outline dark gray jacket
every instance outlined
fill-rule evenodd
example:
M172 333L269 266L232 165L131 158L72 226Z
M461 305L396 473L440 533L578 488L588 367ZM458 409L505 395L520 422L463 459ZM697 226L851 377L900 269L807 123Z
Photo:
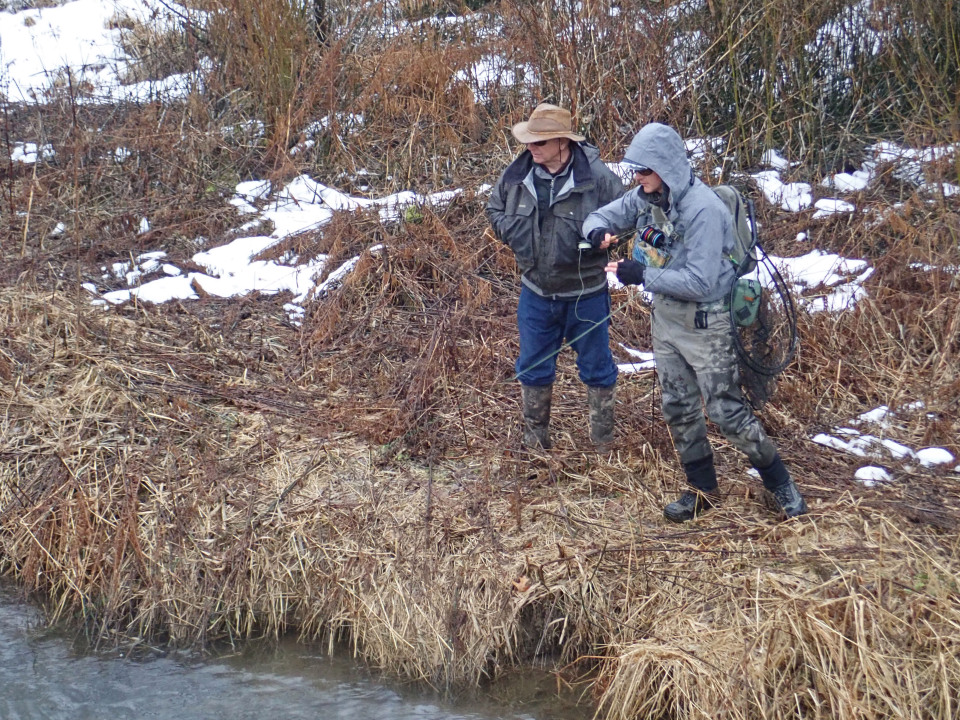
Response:
M644 290L682 300L700 302L713 302L727 297L736 275L732 263L725 259L730 255L734 244L733 221L727 208L710 188L694 176L688 161L684 143L676 131L665 125L654 123L645 126L637 133L625 154L625 161L650 168L656 172L670 189L666 217L673 229L673 240L668 249L670 259L663 268L646 267L644 275ZM653 200L638 186L590 215L582 227L585 234L599 227L607 228L615 234L657 223L652 215Z
M543 220L541 229L536 192L533 179L534 165L530 152L525 150L504 172L493 189L486 210L496 237L513 249L525 285L542 296L576 297L581 294L604 289L607 281L603 268L607 261L607 252L590 250L580 253L576 247L582 237L581 226L590 212L622 195L624 190L621 180L600 160L597 148L585 143L570 142L572 170L558 181L558 186L553 188L549 214Z

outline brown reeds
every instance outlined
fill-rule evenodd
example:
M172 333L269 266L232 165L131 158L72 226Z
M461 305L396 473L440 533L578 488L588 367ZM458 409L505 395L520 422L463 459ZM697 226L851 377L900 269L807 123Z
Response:
M74 303L73 295L14 288L4 296L2 503L0 533L5 567L49 599L52 617L79 617L95 639L117 632L187 644L294 630L312 639L349 640L358 655L392 672L445 688L497 676L504 668L529 660L567 665L565 676L591 680L602 713L611 717L679 716L688 717L895 717L894 708L909 708L905 717L951 717L957 683L957 528L960 495L947 477L923 475L923 491L905 468L901 484L870 492L849 481L850 462L807 445L802 435L828 404L838 416L863 406L844 392L807 408L797 387L834 371L813 361L836 337L858 332L876 299L830 323L829 338L806 330L804 363L791 370L767 417L813 506L811 517L778 525L735 453L715 437L726 497L724 506L691 528L664 527L658 508L679 486L668 438L656 418L650 375L621 383L618 450L605 457L586 450L584 395L564 354L555 420L558 450L534 457L519 448L511 362L515 352L509 317L516 299L508 255L484 235L476 199L461 198L444 210L420 209L414 222L385 227L376 217L342 215L322 238L322 251L364 253L347 284L317 302L301 331L287 325L277 300L250 300L236 310L212 298L168 310L148 307L105 313ZM617 331L635 342L646 323L634 298L618 295Z
M866 489L851 479L861 460L813 445L808 439L882 403L898 410L888 432L914 447L940 445L959 455L956 360L960 345L956 200L923 196L888 175L857 199L868 212L817 223L810 234L818 247L869 259L875 271L857 308L838 314L800 314L801 350L762 416L812 506L810 516L781 524L771 511L741 456L714 434L724 505L687 527L666 526L659 510L683 486L650 372L624 377L619 385L617 448L601 456L588 447L585 398L569 351L560 355L551 452L531 454L519 444L515 311L518 283L510 253L488 235L478 186L496 176L515 149L504 130L540 99L569 100L608 155L644 120L687 117L638 78L669 77L669 65L629 31L636 19L650 21L650 38L665 30L639 4L619 3L624 13L605 37L566 4L551 15L526 4L502 8L509 25L482 45L476 28L413 25L387 39L331 3L330 65L245 35L219 76L224 91L244 86L242 52L264 60L257 82L285 69L268 113L243 91L166 106L95 108L75 102L6 111L5 125L26 138L59 137L56 162L2 168L3 234L0 317L0 566L48 605L50 618L77 620L93 641L114 642L133 636L190 645L290 632L352 651L388 672L443 688L487 681L520 664L538 663L585 691L606 718L951 718L957 715L960 497L955 470L890 461L895 483ZM109 284L99 267L156 248L186 268L201 235L219 243L240 223L224 203L237 181L265 171L280 179L305 169L357 192L456 186L466 190L447 207L415 207L391 223L372 213L338 213L328 227L284 241L301 258L329 255L329 269L357 255L360 263L341 286L311 300L302 326L290 325L278 296L94 309L79 283ZM501 85L483 102L445 81L501 42L545 79L535 94L521 81ZM648 310L634 293L616 292L613 347L649 344ZM765 245L779 256L806 252L794 239L801 220L761 206ZM311 113L329 113L330 124L310 153L284 155ZM264 136L221 133L252 118L268 120ZM601 23L609 4L584 2L584 12ZM299 94L305 68L319 69L309 93ZM931 171L948 180L956 167L945 161ZM152 230L137 235L140 217L150 217ZM614 47L630 48L629 62L617 60ZM129 162L116 160L116 147L132 150ZM357 129L343 118L363 113Z

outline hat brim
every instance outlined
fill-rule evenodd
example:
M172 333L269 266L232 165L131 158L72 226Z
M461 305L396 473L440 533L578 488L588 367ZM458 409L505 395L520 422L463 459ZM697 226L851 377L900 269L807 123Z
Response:
M512 131L513 136L520 142L524 144L537 142L561 138L567 138L573 141L580 142L585 140L585 136L574 133L571 131L558 131L542 133L532 132L528 129L529 121L524 121L513 126Z

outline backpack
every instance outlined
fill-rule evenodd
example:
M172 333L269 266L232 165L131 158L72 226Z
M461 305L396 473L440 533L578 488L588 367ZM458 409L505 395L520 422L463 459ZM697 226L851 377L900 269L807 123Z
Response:
M733 265L736 270L736 277L740 278L756 269L758 262L757 248L758 242L753 201L746 199L734 186L723 184L711 188L731 214L733 225L734 244L727 258ZM635 240L643 250L646 257L634 257L646 264L662 268L667 258L661 249L666 242L666 237L674 237L673 226L662 209L654 204L650 210L655 224L640 228Z
M761 284L758 280L742 277L756 269L758 262L757 252L758 242L753 202L745 198L737 189L730 185L720 185L712 188L731 213L733 221L734 244L728 258L736 269L737 279L732 286L729 300L732 318L736 324L742 327L752 326L757 320L763 293Z
M758 241L753 202L747 199L733 186L723 184L711 188L729 210L733 219L734 245L728 258L733 264L737 271L737 278L749 273L757 267L757 259L756 248Z

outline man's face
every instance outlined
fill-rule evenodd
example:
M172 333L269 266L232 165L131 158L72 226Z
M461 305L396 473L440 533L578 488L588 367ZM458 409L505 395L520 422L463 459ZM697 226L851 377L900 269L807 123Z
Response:
M649 169L641 171L637 171L634 175L639 184L647 194L652 194L658 192L662 189L663 185L661 177L655 172Z
M532 143L525 144L532 156L535 163L549 167L560 165L570 156L566 149L569 144L569 139L565 138L560 138Z

